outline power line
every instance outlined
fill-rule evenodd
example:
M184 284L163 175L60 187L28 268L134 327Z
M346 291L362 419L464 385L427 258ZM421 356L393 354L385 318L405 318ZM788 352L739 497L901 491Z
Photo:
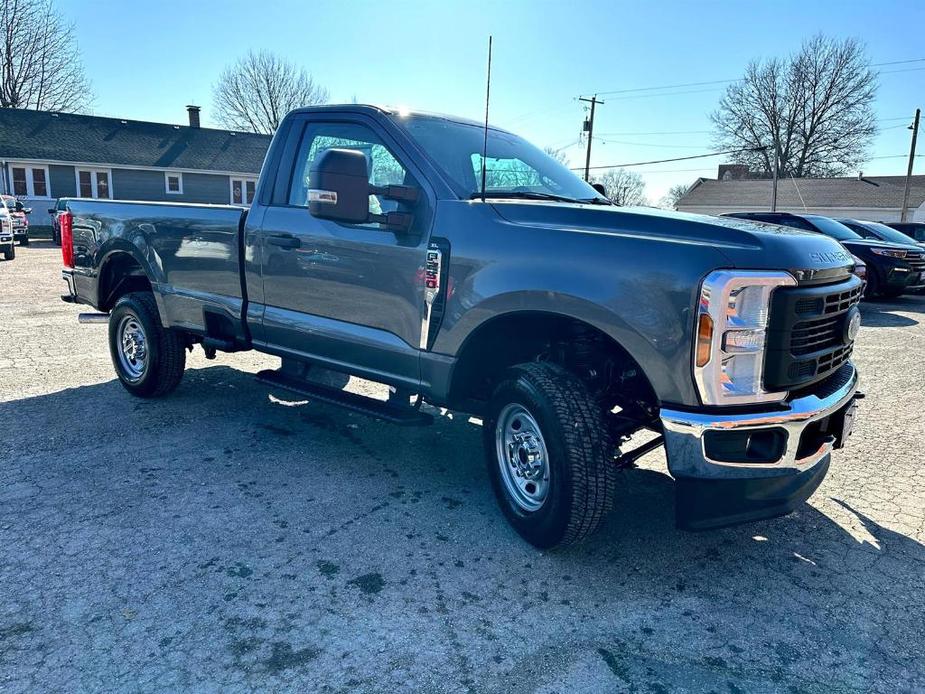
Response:
M721 84L739 81L738 79L729 79L725 80L718 80L699 82L684 83L671 85L655 86L636 88L598 92L599 95L620 94L669 89L696 86L700 86Z
M590 167L572 167L571 170L581 170L587 168L596 169L624 168L628 167L688 160L725 155L750 151L758 151L765 148L741 148L731 150L721 151L689 156L657 160L629 163L602 165Z
M731 79L715 80L674 84L670 85L650 86L617 90L603 91L599 90L595 92L599 95L613 95L665 90L688 87L727 84L742 81L743 78ZM870 67L877 67L925 62L925 57L909 59L894 61L889 61L871 64ZM886 71L880 74L889 74L902 71ZM904 71L920 70L925 68L913 68L910 70L901 70Z
M705 130L691 130L689 131L651 131L643 132L639 131L631 132L618 132L600 133L601 136L633 136L640 135L644 136L651 135L676 135L699 134L708 134L713 131Z
M702 149L703 145L683 145L669 144L653 143L635 142L609 139L605 139L601 137L595 136L594 139L606 145L609 144L617 144L631 146L654 147L659 148Z

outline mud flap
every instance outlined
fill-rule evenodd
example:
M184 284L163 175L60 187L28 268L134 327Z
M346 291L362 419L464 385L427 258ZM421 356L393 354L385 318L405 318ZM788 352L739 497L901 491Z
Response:
M676 526L685 530L707 530L785 515L806 501L818 487L828 471L831 456L827 456L810 469L795 475L758 478L712 479L680 477L676 479Z

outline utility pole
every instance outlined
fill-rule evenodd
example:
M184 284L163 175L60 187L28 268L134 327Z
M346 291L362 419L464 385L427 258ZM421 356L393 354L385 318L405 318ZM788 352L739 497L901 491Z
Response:
M910 128L913 131L908 165L901 211L901 222L907 222L907 210L915 155L917 136L920 119L921 109L916 109L914 121Z
M776 212L778 192L779 170L779 147L777 137L774 137L774 153L773 176L771 208L770 212Z
M584 178L585 182L589 180L591 149L593 134L593 128L595 112L595 107L597 103L603 104L604 102L597 99L596 95L590 98L583 97L579 97L579 101L587 102L591 104L590 114L589 118L586 122L587 126L587 133L588 137Z

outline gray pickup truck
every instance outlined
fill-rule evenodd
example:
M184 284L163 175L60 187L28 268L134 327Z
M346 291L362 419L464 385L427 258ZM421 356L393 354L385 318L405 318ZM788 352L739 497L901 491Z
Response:
M256 350L281 357L281 369L258 374L268 384L396 422L419 425L433 419L423 402L481 417L489 475L504 515L524 538L542 549L577 542L597 528L614 503L619 470L662 444L676 485L678 525L700 530L787 513L810 496L828 471L831 451L845 444L860 395L850 355L859 326L860 281L851 273L852 257L830 238L750 221L617 207L530 143L501 129L484 127L456 118L352 105L300 109L286 116L268 152L251 208L71 199L61 220L67 301L95 306L108 323L111 355L118 377L129 393L146 398L169 394L182 380L186 351L199 344L210 358L217 351ZM393 395L386 401L363 397L330 385L331 370L388 384Z

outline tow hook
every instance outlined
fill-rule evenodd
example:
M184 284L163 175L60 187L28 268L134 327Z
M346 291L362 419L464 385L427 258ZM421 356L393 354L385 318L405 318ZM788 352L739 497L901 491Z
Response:
M109 319L109 313L79 313L77 317L80 324L97 324L108 323Z

